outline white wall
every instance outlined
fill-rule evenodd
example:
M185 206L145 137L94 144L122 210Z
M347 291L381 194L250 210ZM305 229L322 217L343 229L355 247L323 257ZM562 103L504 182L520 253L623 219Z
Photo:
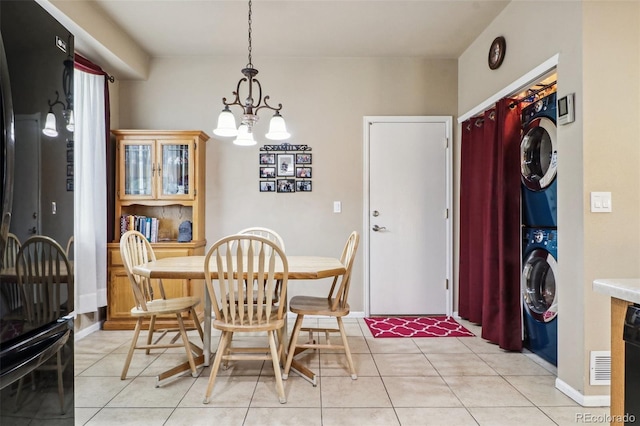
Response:
M589 351L609 349L609 300L593 293L591 286L594 278L639 276L640 272L637 260L640 256L640 199L637 188L640 177L638 170L640 164L638 126L638 59L639 51L638 22L640 16L637 2L563 2L521 1L511 3L467 50L459 59L459 85L458 114L462 115L555 54L559 54L558 75L558 94L576 93L576 122L558 129L559 154L558 184L559 271L557 276L559 304L559 344L558 379L576 392L580 402L603 401L596 395L608 395L609 387L589 386ZM496 71L488 70L486 58L490 43L497 35L505 35L507 42L507 54L502 67ZM606 215L589 213L589 191L613 191L614 213Z
M207 175L206 236L209 245L219 238L248 226L266 226L277 230L285 240L288 253L338 256L351 230L362 232L363 184L362 117L369 115L454 115L457 110L457 65L455 60L429 60L406 58L253 58L265 93L275 104L282 102L282 113L293 136L288 143L310 145L313 156L313 190L309 193L259 193L258 188L259 146L273 143L262 136L266 131L271 114L263 113L256 129L258 145L254 147L236 147L228 140L213 138L207 143ZM152 60L148 81L121 81L119 93L119 128L202 129L213 137L212 130L222 106L221 97L231 98L247 59L239 58L157 58ZM361 249L356 260L350 299L352 312L364 311L363 265ZM310 286L297 282L289 288L292 295ZM334 199L342 202L342 214L332 213ZM317 294L327 292L325 286Z

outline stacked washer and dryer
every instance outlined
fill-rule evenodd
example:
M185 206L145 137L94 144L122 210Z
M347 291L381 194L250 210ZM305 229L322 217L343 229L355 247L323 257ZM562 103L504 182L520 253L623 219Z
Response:
M521 142L522 202L523 239L522 252L523 258L521 284L522 288L523 304L524 347L552 364L557 365L557 328L558 321L556 284L557 252L557 199L556 92L537 100L522 110L523 134Z

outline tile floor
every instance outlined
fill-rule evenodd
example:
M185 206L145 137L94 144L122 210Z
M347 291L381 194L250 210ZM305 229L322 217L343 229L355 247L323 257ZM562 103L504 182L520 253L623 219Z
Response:
M127 380L121 381L119 376L133 331L99 331L77 342L75 346L75 385L76 425L303 425L308 426L359 425L435 425L458 426L472 425L513 426L573 425L583 423L584 414L599 416L608 414L609 408L581 407L554 387L555 369L531 354L508 353L478 337L440 338L373 339L362 318L345 320L358 377L354 382L348 374L344 357L337 353L322 351L303 355L302 361L319 375L317 388L293 373L285 383L287 404L279 404L271 364L267 362L237 363L219 374L210 404L204 405L202 401L210 369L201 370L199 377L183 376L159 388L155 388L155 375L187 358L174 349L147 355L140 351L134 356ZM257 336L233 340L237 344L250 344ZM460 321L479 337L480 328Z

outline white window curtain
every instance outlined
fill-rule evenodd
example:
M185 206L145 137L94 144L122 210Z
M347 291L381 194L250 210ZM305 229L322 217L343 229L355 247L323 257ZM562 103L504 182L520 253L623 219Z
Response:
M74 106L75 122L74 145L75 152L74 171L74 201L75 205L74 224L74 259L76 299L75 309L77 314L95 312L98 308L107 304L106 277L107 214L106 147L104 75L93 75L77 69L74 72Z

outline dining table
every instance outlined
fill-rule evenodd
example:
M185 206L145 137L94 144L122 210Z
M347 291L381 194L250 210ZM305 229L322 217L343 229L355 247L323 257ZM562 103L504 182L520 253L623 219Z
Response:
M184 257L168 257L141 264L133 267L133 273L152 279L170 279L205 280L204 263L205 255L196 255ZM302 255L287 255L288 269L288 280L318 280L342 275L347 271L339 258ZM210 295L205 291L204 303L203 338L203 354L197 358L197 362L202 365L208 366L211 358L212 305ZM294 359L291 369L315 385L315 373ZM158 382L190 369L186 362L158 376ZM283 277L283 263L278 259L276 263L274 277L279 280ZM217 265L212 257L210 264L211 278L217 279ZM285 337L285 350L289 347ZM286 321L284 335L287 336Z

